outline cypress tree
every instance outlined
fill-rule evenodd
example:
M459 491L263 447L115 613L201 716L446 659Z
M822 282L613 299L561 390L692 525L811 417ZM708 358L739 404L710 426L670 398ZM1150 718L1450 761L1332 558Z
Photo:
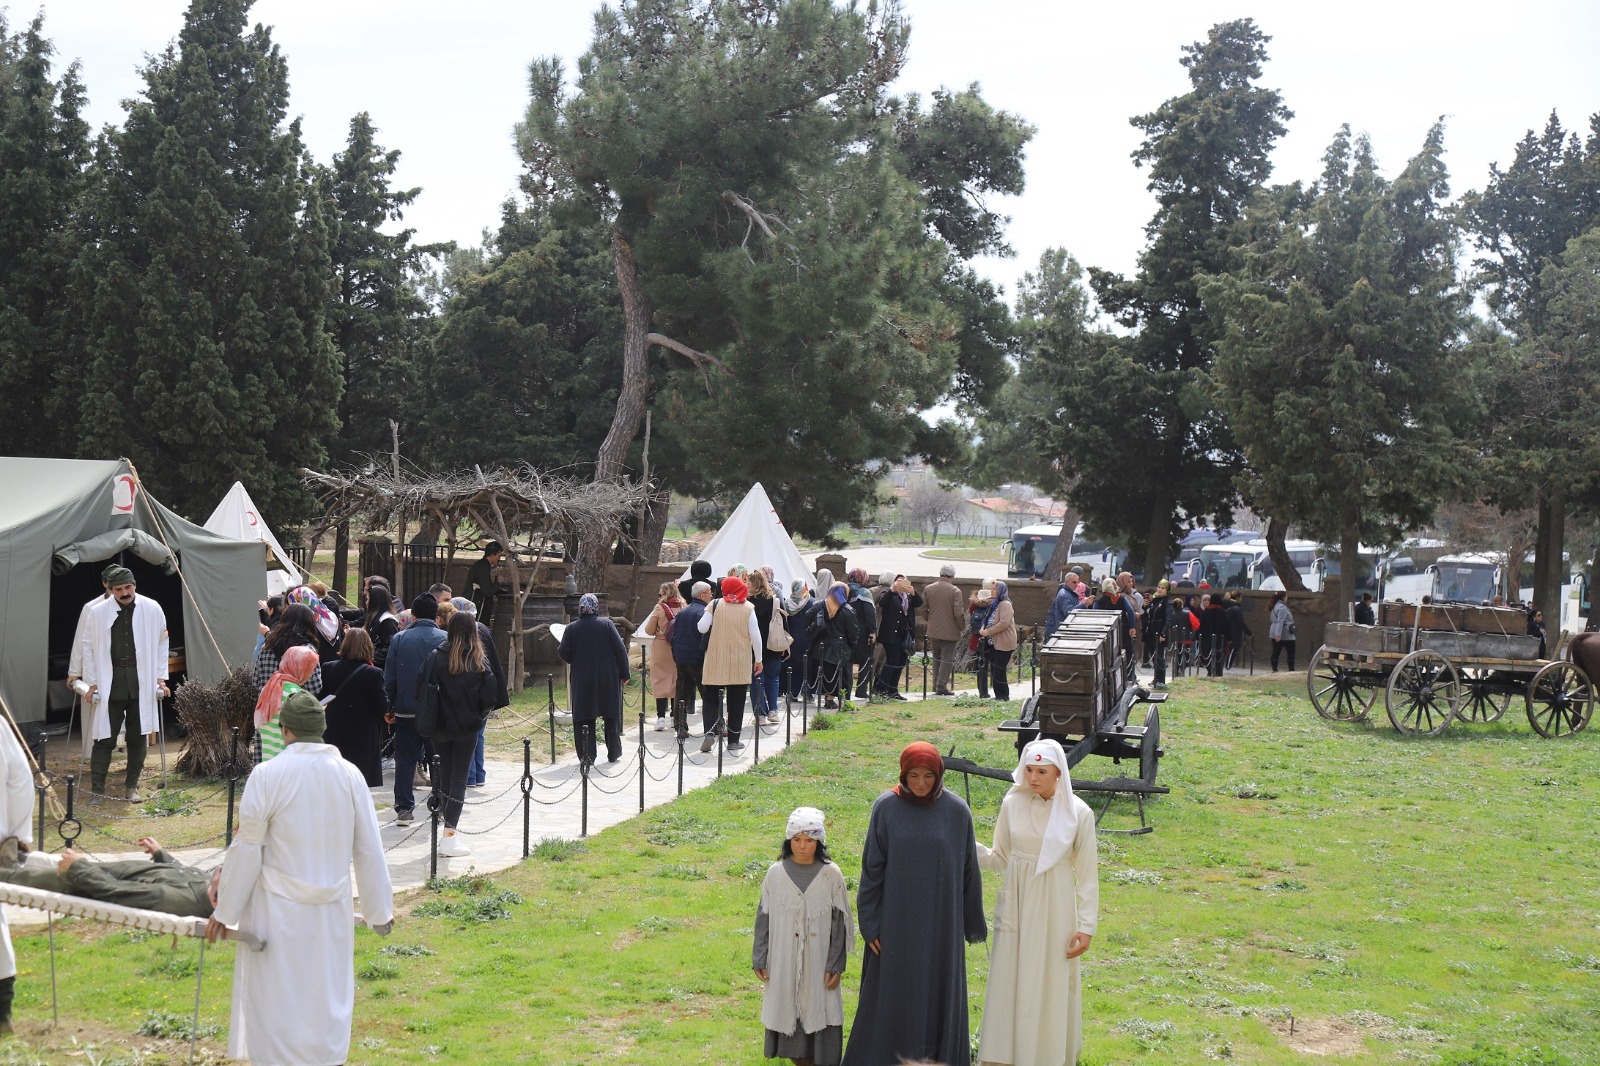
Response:
M84 189L90 154L87 126L80 116L85 100L75 62L55 81L51 76L52 44L42 35L42 15L20 33L11 33L0 11L0 395L6 396L7 416L0 424L0 455L65 455L74 452L74 425L61 417L61 397L76 394L77 386L70 378L58 384L57 373L71 320L61 294L66 290L73 253L72 221Z
M84 455L128 455L151 488L182 513L207 514L234 479L242 479L277 524L305 519L311 504L298 470L322 465L337 425L342 386L339 355L325 328L331 292L330 232L296 122L285 125L288 91L286 62L264 26L246 27L250 0L193 0L178 39L146 67L144 95L131 103L125 125L107 136L97 156L85 245L75 271L84 298L83 389L78 418Z

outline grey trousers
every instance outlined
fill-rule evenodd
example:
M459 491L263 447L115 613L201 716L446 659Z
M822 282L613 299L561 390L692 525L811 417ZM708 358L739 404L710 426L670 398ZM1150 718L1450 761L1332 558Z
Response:
M935 693L944 693L952 690L953 679L956 661L956 651L959 641L955 639L948 640L930 639L931 648L935 663L933 689Z

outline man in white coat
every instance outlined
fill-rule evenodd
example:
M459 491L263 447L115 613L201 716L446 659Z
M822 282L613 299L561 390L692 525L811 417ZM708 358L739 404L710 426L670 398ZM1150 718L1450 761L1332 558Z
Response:
M215 912L206 930L213 943L227 927L242 928L267 942L263 951L237 950L228 1055L262 1066L330 1066L347 1061L354 1008L354 912L350 873L353 862L366 925L385 936L393 924L392 889L370 793L361 773L322 740L326 719L321 703L306 692L287 696L278 715L286 745L281 755L257 767L250 776L241 802L239 831L225 859Z
M7 857L16 862L15 848L19 845L31 845L35 794L32 771L27 755L9 722L0 720L0 842ZM10 1033L17 966L4 911L0 907L0 1033Z
M131 802L143 799L137 788L147 752L146 732L159 732L159 700L171 694L167 686L169 647L168 629L163 609L155 600L137 594L134 576L125 566L110 567L102 576L112 596L91 606L80 647L82 679L91 686L91 792L103 796L116 741L126 721L127 743L126 795Z

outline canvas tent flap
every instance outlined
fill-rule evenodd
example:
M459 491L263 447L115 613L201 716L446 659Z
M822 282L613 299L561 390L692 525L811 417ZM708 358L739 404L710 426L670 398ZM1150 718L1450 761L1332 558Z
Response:
M130 551L144 562L161 566L164 572L170 575L177 571L178 565L168 548L156 538L138 529L127 528L108 532L57 550L52 558L52 572L60 576L81 563L92 563L109 559L124 551Z
M750 568L769 566L773 569L776 590L786 595L793 580L803 580L809 585L813 579L812 571L805 563L761 484L757 482L698 557L710 563L714 577L722 577L733 566L741 564Z
M234 540L208 531L169 511L144 490L127 461L0 457L0 670L0 698L19 722L42 720L45 714L49 647L48 626L39 624L38 611L51 602L52 566L57 550L115 533L135 531L176 552L183 574L183 613L188 676L210 682L218 681L235 666L249 662L256 633L256 605L265 582L264 554L259 543ZM80 604L71 607L75 619Z

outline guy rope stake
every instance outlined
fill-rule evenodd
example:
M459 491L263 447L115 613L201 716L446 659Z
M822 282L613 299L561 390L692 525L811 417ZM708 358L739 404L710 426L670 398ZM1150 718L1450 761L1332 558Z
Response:
M529 858L530 853L530 811L533 780L531 773L531 737L524 737L522 741L524 752L524 761L523 774L520 782L523 800L523 859Z

